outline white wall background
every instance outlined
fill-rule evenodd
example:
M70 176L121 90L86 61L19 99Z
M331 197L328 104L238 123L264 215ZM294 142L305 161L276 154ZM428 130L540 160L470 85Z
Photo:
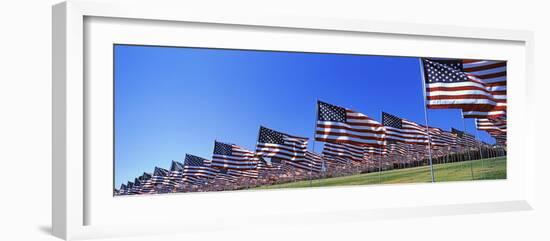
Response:
M210 8L213 12L226 11L268 11L282 14L382 20L394 21L534 30L535 34L535 67L537 108L541 112L531 118L537 118L539 159L537 169L537 200L534 211L526 212L469 215L342 224L326 226L306 225L292 229L260 230L243 233L229 230L223 233L212 233L159 237L126 238L117 240L163 240L204 239L213 240L225 238L247 240L285 240L302 238L309 240L374 240L378 239L405 240L521 240L549 240L550 235L547 231L550 214L548 188L550 179L545 170L549 170L549 162L543 154L548 143L545 137L550 136L548 129L544 129L548 119L549 102L545 92L550 86L548 82L550 59L550 18L545 1L524 0L515 2L470 0L454 1L430 0L369 1L363 0L316 1L294 0L246 1L238 0L217 2L205 0L189 2L190 7L195 5ZM21 0L17 1L2 1L0 9L0 181L0 240L57 240L50 234L51 204L51 32L51 5L60 1L44 0Z

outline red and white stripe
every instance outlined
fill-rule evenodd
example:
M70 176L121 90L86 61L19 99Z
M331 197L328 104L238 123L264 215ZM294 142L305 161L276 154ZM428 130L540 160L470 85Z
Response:
M485 111L481 111L477 110L473 111L463 111L464 118L470 118L497 117L506 115L507 103L507 61L479 60L463 60L463 67L464 71L468 76L481 82L486 86L486 88L492 96L496 104L495 108Z
M426 133L426 128L414 122L402 119L402 128L397 128L389 126L385 126L386 132L386 139L411 144L423 144L428 145L428 136Z
M346 163L350 161L360 162L364 161L364 147L346 143L325 143L324 146L323 152L322 152L326 159L333 161Z

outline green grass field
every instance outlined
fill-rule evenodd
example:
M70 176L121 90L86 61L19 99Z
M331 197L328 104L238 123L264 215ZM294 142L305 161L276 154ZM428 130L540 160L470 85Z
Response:
M319 187L334 186L357 185L380 184L405 183L411 183L430 182L431 179L429 166L423 166L413 168L399 169L373 173L362 174L349 176L321 179L309 181L300 181L282 184L257 187L255 189L299 188L300 187ZM434 170L436 182L453 181L472 181L471 167L472 165L474 175L473 180L483 180L506 179L506 157L499 157L489 159L469 161L456 163L440 164L434 165Z

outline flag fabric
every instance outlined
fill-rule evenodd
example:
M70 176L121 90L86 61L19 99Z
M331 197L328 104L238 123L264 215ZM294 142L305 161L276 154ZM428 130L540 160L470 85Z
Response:
M183 176L181 180L181 183L193 185L199 185L204 184L206 183L205 179L194 176Z
M493 135L493 138L495 138L496 144L498 146L506 146L507 144L507 139L506 134L497 134Z
M322 153L327 160L335 162L347 163L351 161L359 162L364 161L364 153L365 147L352 144L344 143L325 143Z
M394 155L401 156L407 154L407 152L409 148L409 144L406 144L402 142L398 142L391 140L393 141L387 141L387 147L386 145L387 150L387 153L390 155Z
M280 165L275 165L271 162L268 163L264 158L260 156L258 162L257 169L261 171L271 171L280 169Z
M326 142L347 143L361 146L365 145L370 146L384 146L385 129L380 123L369 117L361 113L348 109L334 105L318 101L317 112L318 112L315 137L316 141Z
M506 118L476 118L476 128L479 130L483 130L489 132L506 132L507 128Z
M432 143L431 143L433 148L437 149L440 147L455 145L456 141L455 136L451 133L436 127L429 127L429 132Z
M146 193L151 193L153 190L154 186L152 183L152 175L144 172L140 178L142 184L140 189L139 192L143 194Z
M386 146L377 147L369 146L367 147L365 147L365 155L368 156L382 156L387 154Z
M127 194L127 186L125 184L121 184L120 188L118 193L121 195Z
M477 142L474 136L470 134L464 132L454 128L452 128L452 132L457 138L457 144L461 146L468 147L475 147L477 144Z
M132 193L139 194L140 192L142 183L140 182L139 178L134 178L134 181L132 189Z
M127 187L127 194L134 194L134 190L133 187L134 183L129 181L128 181L126 185Z
M411 153L416 154L418 154L424 156L428 154L427 150L428 146L424 145L419 145L411 144L409 149Z
M490 117L492 118L506 115L507 101L507 61L481 60L463 60L463 68L465 73L473 78L476 78L485 84L486 88L488 89L496 103L495 107L486 111L477 111L473 110L469 111L463 111L463 116L466 118L477 118Z
M238 178L238 177L227 174L228 170L226 169L221 169L214 179L214 180L218 180L226 182L235 182Z
M322 171L323 161L323 160L322 156L316 153L308 151L306 151L305 157L305 161L296 162L292 161L287 161L286 164L290 165L296 168L317 173Z
M153 172L153 175L151 179L151 184L155 187L160 186L158 185L163 185L165 181L165 179L168 179L169 171L163 168L157 167L156 166Z
M426 128L414 122L403 119L385 112L382 112L382 122L385 127L386 131L386 139L411 144L421 144L428 145L428 136L426 132Z
M261 126L259 132L258 140L256 149L256 153L264 157L273 157L289 161L304 161L308 142L308 138L294 136L290 135L280 132Z
M238 177L257 178L259 177L259 170L257 169L239 170L231 170L231 169L227 171L227 174L231 176Z
M212 161L210 166L212 167L224 169L244 170L251 169L256 169L258 159L254 152L252 152L234 144L229 144L216 141L215 142Z
M426 91L427 107L432 109L453 108L462 109L463 118L492 118L506 115L506 88L506 61L473 60L431 59L422 59L424 71L424 77L426 84Z
M506 143L507 137L507 123L506 118L502 117L498 117L500 118L480 118L476 119L476 128L479 130L484 130L494 138L495 138L496 144L500 146L505 146L507 142Z
M462 60L458 60L428 59L422 58L424 73L424 80L426 84L426 92L427 108L436 109L441 109L456 108L461 109L466 112L471 111L488 111L495 108L497 103L490 90L485 83L475 76L465 73Z
M206 165L211 161L204 158L189 154L186 154L183 166L182 167L183 176L186 177L192 176L202 178L209 178L207 179L215 178L216 174L219 172L218 169Z
M171 169L168 172L167 176L164 177L163 183L162 183L164 187L166 187L170 188L178 186L181 181L182 181L183 177L183 173L181 169L180 170L179 165L171 165ZM176 161L172 161L172 164L176 163L174 162Z

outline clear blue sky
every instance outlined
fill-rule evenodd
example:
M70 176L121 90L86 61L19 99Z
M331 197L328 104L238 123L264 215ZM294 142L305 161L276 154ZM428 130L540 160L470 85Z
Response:
M155 166L168 168L171 160L183 161L184 155L188 153L211 159L214 140L233 143L254 151L260 125L294 135L312 138L315 124L316 99L362 112L380 121L382 110L424 125L423 95L418 58L282 52L183 48L115 45L115 187L145 172L151 172ZM448 130L452 127L464 129L459 110L428 110L429 125ZM491 144L495 141L485 133L478 132L481 139ZM467 121L467 132L474 134L474 119ZM321 152L322 144L317 142L316 151Z

